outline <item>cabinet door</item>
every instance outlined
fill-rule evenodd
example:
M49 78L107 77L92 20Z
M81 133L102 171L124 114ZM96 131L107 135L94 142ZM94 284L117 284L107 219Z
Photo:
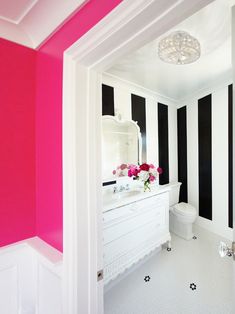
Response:
M116 276L148 254L157 247L169 240L170 240L170 236L168 227L169 211L169 202L168 193L164 193L159 195L153 196L113 210L104 214L104 254L105 276L105 281Z

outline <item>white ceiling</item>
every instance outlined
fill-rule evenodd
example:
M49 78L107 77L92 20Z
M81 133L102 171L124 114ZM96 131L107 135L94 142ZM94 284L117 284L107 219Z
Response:
M188 32L199 40L201 45L201 56L199 60L194 63L186 65L174 65L165 63L160 60L157 54L157 49L159 40L166 35L166 34L131 54L121 60L110 69L107 72L115 76L142 86L155 92L173 99L177 101L183 101L197 92L211 86L212 84L232 79L231 50L231 4L235 2L234 0L217 0L212 3L169 31L169 33L174 30L183 30Z
M0 37L7 39L32 48L36 48L58 28L68 17L84 3L90 0L12 0L0 0Z

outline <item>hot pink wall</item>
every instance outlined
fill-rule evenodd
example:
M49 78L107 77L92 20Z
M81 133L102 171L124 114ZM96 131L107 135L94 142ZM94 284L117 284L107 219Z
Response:
M63 51L70 46L123 0L91 0L79 11L57 32L39 49L37 59L37 81L36 104L36 199L37 221L37 235L56 248L62 251L63 226L62 211L62 86L63 64Z
M2 39L0 39L0 49L1 53L0 62L0 246L6 245L35 235L36 228L35 191L35 75L36 53L35 51Z

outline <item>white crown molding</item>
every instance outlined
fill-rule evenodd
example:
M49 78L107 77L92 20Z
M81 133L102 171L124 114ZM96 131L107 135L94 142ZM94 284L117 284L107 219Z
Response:
M125 85L129 85L130 87L138 89L138 90L144 94L141 95L151 97L155 99L160 99L165 100L167 105L173 106L177 108L180 108L186 105L190 105L190 102L192 102L192 100L197 100L224 87L233 83L232 76L232 72L230 75L230 73L219 79L211 82L205 87L201 89L196 90L193 94L187 96L187 97L180 99L176 99L168 97L158 92L151 90L140 85L112 74L108 72L104 72L104 77L110 78Z
M81 7L88 3L91 0L73 0L69 1L47 0L31 0L31 3L26 8L22 8L22 12L15 20L2 15L0 18L0 37L5 39L33 49L38 49L42 45L72 17L81 9Z
M197 90L191 95L186 97L186 98L179 100L178 99L178 104L177 109L186 105L190 105L194 101L199 99L216 91L229 85L233 83L232 74L233 73L225 75L222 79L219 79L212 82L205 87L201 89Z
M167 101L167 105L171 105L176 106L178 105L178 101L176 99L169 97L166 96L160 93L147 88L143 86L128 80L124 79L120 77L110 73L106 71L106 72L102 73L106 76L110 78L120 82L126 85L128 85L134 88L135 89L137 89L143 93L143 94L155 99L162 99L166 101Z
M23 19L30 11L35 5L38 1L39 0L32 0L30 4L27 6L26 7L21 13L18 17L17 19L12 19L5 17L1 15L0 14L0 19L1 19L8 22L18 25Z
M235 0L230 0L230 5L231 7L235 5Z
M96 50L98 46L102 43L106 41L114 31L116 32L117 30L122 28L131 19L139 13L144 10L144 8L149 6L154 0L143 0L131 1L127 0L122 2L113 10L106 16L85 35L67 49L65 53L69 55L74 59L79 58L79 60L83 60L83 64L91 62L90 60L92 51ZM88 59L87 52L89 52L89 61ZM96 59L95 55L93 58ZM118 13L122 12L122 14Z

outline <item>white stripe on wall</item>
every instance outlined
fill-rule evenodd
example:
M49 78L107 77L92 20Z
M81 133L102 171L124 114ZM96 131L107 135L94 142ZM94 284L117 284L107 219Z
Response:
M126 120L131 120L131 108L130 103L131 105L131 93L127 93L126 91L121 88L115 87L114 90L114 98L115 110L116 110L122 114L122 118Z
M226 85L226 88L218 90L212 94L212 194L213 216L213 222L216 233L229 238L232 236L231 231L228 227L228 89Z
M154 99L150 98L146 98L146 128L147 148L147 162L150 163L154 163L152 164L157 165L159 164L158 147L158 138L157 133L158 135L157 111L157 107Z
M226 86L217 90L212 92L212 221L209 220L199 216L196 222L200 226L231 240L232 240L232 229L228 228L228 87ZM199 197L198 192L198 102L195 98L192 102L188 102L187 111L187 137L188 169L188 202L198 209L198 201Z
M195 207L198 212L199 205L198 201L199 197L198 186L198 110L197 101L194 101L187 106L187 160L188 168L187 166L188 180L188 202Z
M169 158L169 180L170 182L174 182L178 181L178 160L177 139L177 109L176 107L168 106L168 128Z

